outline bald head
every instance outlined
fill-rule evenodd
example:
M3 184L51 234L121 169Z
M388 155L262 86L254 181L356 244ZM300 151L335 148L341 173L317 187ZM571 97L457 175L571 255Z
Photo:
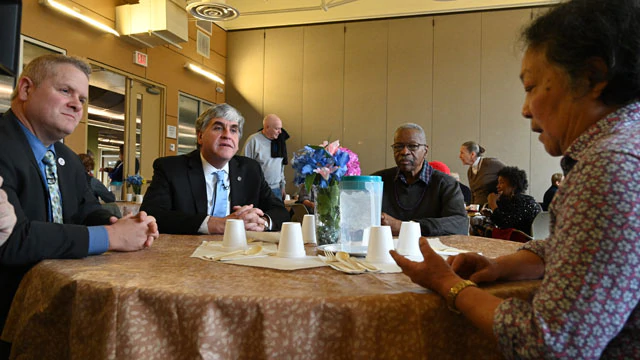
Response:
M282 131L282 121L277 115L273 114L268 114L263 120L263 129L262 131L263 135L269 139L273 140L277 139Z

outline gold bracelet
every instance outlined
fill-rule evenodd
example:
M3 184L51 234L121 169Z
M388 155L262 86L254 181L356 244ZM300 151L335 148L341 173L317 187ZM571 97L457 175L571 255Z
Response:
M477 284L469 280L462 280L454 285L450 290L447 296L447 305L449 310L457 314L460 314L460 312L455 305L456 299L459 293L465 288L470 286L477 287Z

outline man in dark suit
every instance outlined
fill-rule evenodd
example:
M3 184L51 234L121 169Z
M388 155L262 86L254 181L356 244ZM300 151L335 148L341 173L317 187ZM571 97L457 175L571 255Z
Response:
M226 219L243 219L247 230L256 231L279 230L283 221L289 221L290 217L281 200L275 197L268 185L258 162L243 156L237 156L239 140L242 134L244 119L236 109L227 104L218 104L205 111L196 121L198 149L188 154L157 159L154 163L154 175L150 186L146 193L141 208L157 218L160 233L193 234L223 234ZM223 196L224 201L217 201L218 196ZM223 175L217 175L220 171Z
M83 115L83 107L88 95L88 77L92 69L82 60L62 55L45 55L30 62L19 78L11 99L11 109L0 118L0 173L4 180L2 187L15 211L17 222L11 234L0 248L0 333L3 328L13 297L24 274L40 260L80 258L89 255L100 254L108 250L131 251L149 247L158 234L154 218L142 213L135 217L130 216L119 220L103 210L89 189L84 172L84 168L76 153L58 141L73 132ZM0 345L0 357L6 355L7 343Z

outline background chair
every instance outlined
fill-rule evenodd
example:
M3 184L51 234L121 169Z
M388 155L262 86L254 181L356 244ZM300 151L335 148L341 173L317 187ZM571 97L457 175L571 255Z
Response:
M307 208L302 203L298 203L290 205L291 209L290 208L291 220L293 222L297 222L302 223L304 216L308 214Z
M493 238L507 240L524 243L530 240L534 238L517 229L513 228L499 229L501 228L494 228L491 233L491 237Z
M539 212L532 223L531 235L535 239L545 239L549 236L550 230L549 231L550 221L550 215L548 211Z

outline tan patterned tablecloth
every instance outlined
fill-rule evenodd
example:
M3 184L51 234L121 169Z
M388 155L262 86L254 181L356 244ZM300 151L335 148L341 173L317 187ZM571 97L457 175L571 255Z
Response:
M486 338L463 317L449 312L442 298L412 283L403 274L375 274L347 275L326 267L291 272L210 262L188 257L203 240L212 240L210 236L179 236L161 235L152 248L136 253L109 253L80 260L45 260L31 270L21 283L3 334L3 340L13 341L12 358L31 359L495 359L501 358L491 340ZM490 257L513 252L520 244L499 240L462 236L440 237L445 245L482 252ZM515 296L528 299L539 284L538 280L491 285L483 287L500 297Z

